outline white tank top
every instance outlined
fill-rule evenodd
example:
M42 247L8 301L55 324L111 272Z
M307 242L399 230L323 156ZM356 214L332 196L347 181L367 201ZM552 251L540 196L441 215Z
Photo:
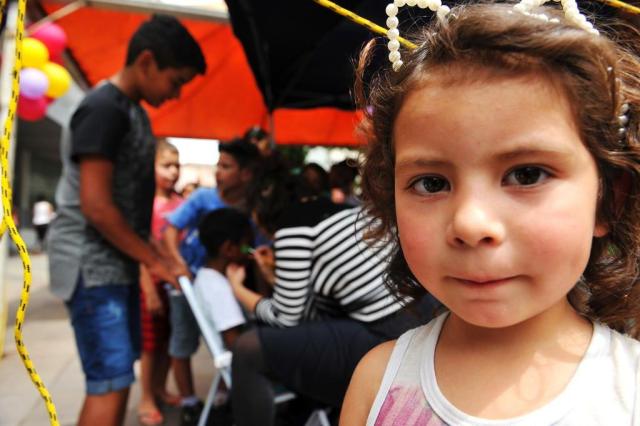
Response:
M452 405L441 392L435 379L434 360L435 347L443 324L448 314L443 314L421 327L408 331L398 339L386 368L381 385L367 420L368 426L414 425L437 426L445 425L460 426L532 426L556 425L560 426L623 425L640 425L640 342L616 332L600 324L595 324L592 338L588 348L573 377L561 394L544 406L525 415L509 419L491 420L470 416Z

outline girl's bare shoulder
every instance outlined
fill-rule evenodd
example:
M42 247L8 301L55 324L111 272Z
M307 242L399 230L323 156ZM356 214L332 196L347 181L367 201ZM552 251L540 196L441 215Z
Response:
M366 423L367 418L383 379L386 367L393 351L396 341L395 340L383 343L370 350L360 361L354 372L344 401L340 419L340 426L358 425L362 425Z

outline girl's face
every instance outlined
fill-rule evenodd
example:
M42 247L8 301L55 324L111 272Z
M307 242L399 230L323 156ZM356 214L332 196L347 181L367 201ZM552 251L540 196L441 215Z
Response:
M395 156L395 200L400 242L409 267L422 285L463 321L481 327L504 327L517 324L540 314L568 306L566 295L579 279L588 261L593 237L605 235L605 229L595 223L599 183L595 161L582 143L574 123L566 96L545 80L532 77L456 84L444 86L428 82L408 94L396 119L394 130Z
M172 190L179 177L180 168L179 161L179 157L178 153L165 149L157 154L155 164L155 168L156 184L159 189L167 190Z

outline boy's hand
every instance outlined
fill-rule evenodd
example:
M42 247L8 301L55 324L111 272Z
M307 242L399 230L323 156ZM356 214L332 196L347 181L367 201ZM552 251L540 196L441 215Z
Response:
M149 265L145 265L151 274L156 277L160 280L168 283L175 287L176 289L181 290L177 280L177 270L173 269L171 270L167 267L165 262L158 258L155 258Z
M172 263L172 267L171 269L174 274L176 277L183 276L187 277L191 280L193 280L193 276L187 264L183 262L177 263L179 262L174 262Z
M226 271L226 275L232 287L243 287L244 282L246 275L246 271L243 265L232 263L227 266Z

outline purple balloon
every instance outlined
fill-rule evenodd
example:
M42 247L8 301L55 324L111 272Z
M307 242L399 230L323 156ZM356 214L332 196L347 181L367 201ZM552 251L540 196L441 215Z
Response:
M47 77L41 70L34 68L23 68L20 73L20 94L26 98L33 99L38 99L44 96L49 86L49 82Z

